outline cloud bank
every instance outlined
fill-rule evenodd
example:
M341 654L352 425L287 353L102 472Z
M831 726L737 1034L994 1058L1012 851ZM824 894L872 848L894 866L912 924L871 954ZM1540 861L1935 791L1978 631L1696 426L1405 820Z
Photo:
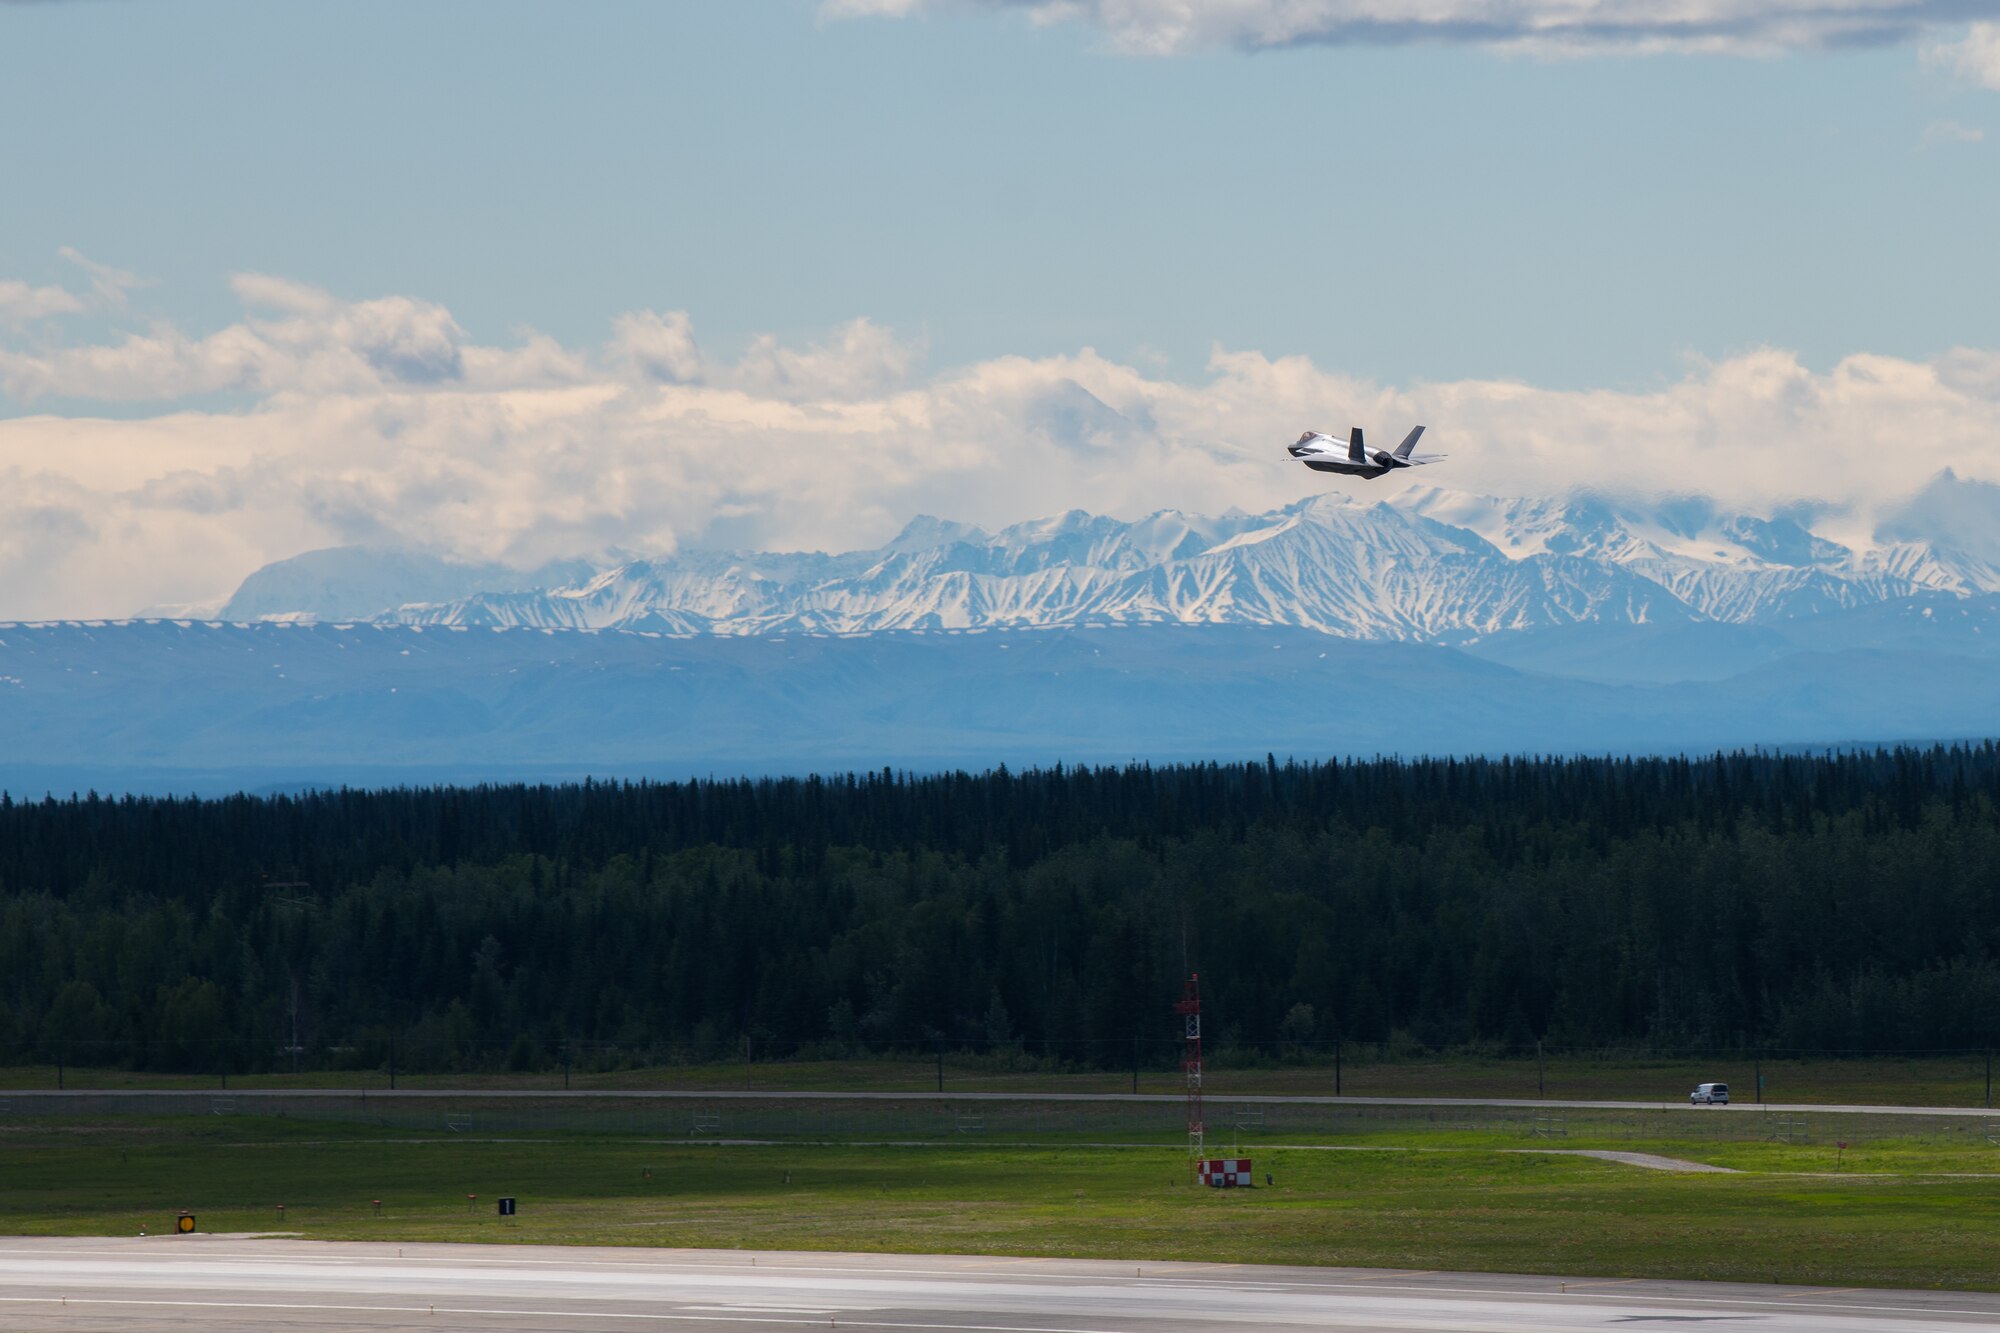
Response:
M219 598L259 564L327 545L378 542L527 567L557 557L666 552L682 546L846 549L878 543L924 511L991 526L1077 507L1131 517L1161 508L1264 510L1337 485L1375 496L1400 483L1335 483L1297 468L1282 450L1302 429L1364 425L1386 439L1421 421L1451 460L1424 479L1455 488L1513 495L1574 488L1707 493L1752 510L1802 498L1860 506L1912 490L1941 467L2000 482L2000 353L1965 349L1926 363L1856 353L1823 373L1774 348L1700 365L1650 392L1564 391L1493 380L1391 386L1261 350L1217 349L1199 382L1183 383L1090 351L927 370L921 347L863 319L802 347L763 337L734 360L709 354L685 312L640 310L612 319L602 344L571 347L531 332L502 347L474 342L443 306L407 295L351 300L280 278L248 274L235 280L242 318L203 334L156 322L100 342L61 340L47 330L0 333L0 387L25 413L0 421L0 618L125 615L145 606ZM123 404L117 416L87 414L90 398Z
M1908 41L1933 28L2000 12L1997 0L822 0L822 13L830 17L904 17L924 11L973 8L1025 11L1036 23L1079 22L1099 28L1119 50L1142 55L1171 55L1212 48L1266 49L1308 44L1460 42L1554 54L1602 51L1712 53L1747 55Z
M1990 89L2000 91L2000 22L1977 22L1971 24L1961 39L1937 43L1927 49L1926 56L1930 61L1951 71L1963 80Z

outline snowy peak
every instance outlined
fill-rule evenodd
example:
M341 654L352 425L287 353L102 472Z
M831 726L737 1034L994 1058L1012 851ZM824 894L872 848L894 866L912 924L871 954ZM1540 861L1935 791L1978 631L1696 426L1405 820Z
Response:
M1165 510L1130 523L1073 509L1059 516L1012 525L993 537L992 548L1004 558L997 564L1017 573L1066 566L1111 570L1137 570L1193 556L1258 520L1252 517L1212 518Z
M1512 499L1466 495L1430 487L1412 487L1387 502L1436 520L1473 531L1513 559L1547 552L1627 563L1639 560L1684 559L1713 563L1804 565L1843 557L1845 549L1821 539L1790 516L1768 518L1718 512L1712 502L1700 497L1678 497L1650 503L1583 492L1560 498Z
M1987 565L2000 565L2000 487L1983 481L1960 479L1949 467L1937 475L1916 495L1885 513L1877 526L1877 538L1887 542L1924 544L1949 550Z
M989 540L988 535L976 526L954 522L929 515L920 515L910 521L899 534L881 549L885 552L896 552L928 550L960 543L971 544L983 544Z
M408 604L442 602L486 591L513 591L543 588L587 575L590 567L583 562L559 562L528 572L500 565L464 563L423 552L355 546L316 550L265 566L249 576L220 609L219 618L229 621L280 620L362 620Z
M1965 597L2000 590L2000 488L1944 474L1883 519L1878 540L1854 547L1817 532L1811 510L1734 514L1701 497L1648 499L1587 493L1537 498L1486 497L1416 485L1379 502L1332 490L1264 514L1195 515L1168 509L1131 521L1075 510L991 532L933 516L919 516L881 548L843 553L693 551L596 570L577 565L528 575L392 553L318 552L259 571L229 604L238 619L368 618L390 624L637 630L678 635L872 632L1162 623L1229 623L1293 626L1356 639L1460 640L1509 631L1586 623L1775 622L1937 594Z
M1820 537L1794 518L1783 516L1766 519L1747 516L1734 516L1717 523L1716 532L1747 555L1772 564L1800 567L1837 562L1853 554L1845 547Z

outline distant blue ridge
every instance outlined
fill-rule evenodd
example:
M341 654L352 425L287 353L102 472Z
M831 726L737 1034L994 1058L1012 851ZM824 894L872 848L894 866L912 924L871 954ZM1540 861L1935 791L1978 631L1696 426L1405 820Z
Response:
M1345 640L1295 628L1184 625L761 638L360 626L117 622L0 626L0 786L14 793L277 791L319 786L798 773L893 767L915 770L1219 758L1530 753L1674 753L2000 735L2000 630L2000 598L1945 598L1925 615L1925 598L1775 625L1578 626L1489 637L1467 646ZM1644 671L1729 674L1648 682Z

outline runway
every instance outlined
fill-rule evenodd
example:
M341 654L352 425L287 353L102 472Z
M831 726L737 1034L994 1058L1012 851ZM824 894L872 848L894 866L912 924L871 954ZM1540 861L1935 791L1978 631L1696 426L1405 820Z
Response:
M1521 1333L1707 1322L1771 1333L1939 1333L2000 1325L2000 1295L1347 1269L965 1257L322 1242L264 1238L163 1236L150 1238L0 1239L0 1328L128 1332L174 1326L250 1331L311 1329L540 1330L573 1329L768 1330L786 1327L988 1333L1196 1333L1206 1330L1327 1329L1353 1333Z

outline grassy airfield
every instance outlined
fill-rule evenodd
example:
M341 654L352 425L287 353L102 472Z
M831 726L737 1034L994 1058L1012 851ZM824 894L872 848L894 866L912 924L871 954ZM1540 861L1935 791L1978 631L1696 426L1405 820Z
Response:
M588 1134L456 1135L398 1127L245 1116L56 1122L15 1118L0 1125L0 1233L129 1234L170 1230L179 1209L195 1211L202 1231L289 1231L311 1238L758 1247L1207 1260L1978 1289L2000 1289L1992 1238L2000 1232L2000 1150L1973 1133L1885 1135L1854 1146L1714 1139L1696 1118L1674 1137L1531 1140L1518 1129L1359 1129L1313 1145L1312 1135L1276 1133L1241 1143L1276 1183L1250 1191L1208 1191L1192 1185L1184 1149L1168 1141L1107 1148L1055 1133L1032 1146L965 1140L887 1147L850 1143L736 1145ZM1641 1151L1733 1168L1740 1174L1678 1174L1522 1149ZM493 1200L504 1193L520 1199L516 1219L496 1218Z

